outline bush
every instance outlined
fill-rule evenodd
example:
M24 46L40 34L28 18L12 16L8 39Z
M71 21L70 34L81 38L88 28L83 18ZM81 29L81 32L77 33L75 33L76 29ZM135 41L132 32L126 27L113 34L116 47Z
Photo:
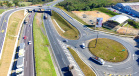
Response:
M129 24L135 28L139 28L139 22L136 22L130 19L128 19L128 24Z

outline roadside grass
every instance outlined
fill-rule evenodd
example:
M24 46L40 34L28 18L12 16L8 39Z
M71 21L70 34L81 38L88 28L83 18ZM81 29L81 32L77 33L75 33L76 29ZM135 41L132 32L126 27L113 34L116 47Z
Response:
M8 24L7 30L6 37L3 50L2 57L0 61L0 65L1 63L0 68L0 76L6 76L8 72L12 57L14 49L15 41L16 41L16 37L14 36L17 36L19 29L21 23L25 16L24 15L24 11L22 10L20 11L18 11L12 14L9 19Z
M40 18L41 20L42 21L43 21L41 16L43 14L39 15L41 13L37 14L36 14L34 18L33 25L33 30L34 44L35 59L36 64L35 62L36 68L36 72L37 74L35 75L40 76L56 76L56 74L53 63L52 62L50 54L48 49L49 43L49 42L46 35L43 35L45 34L41 31L44 30L43 25L44 27L43 23L40 23L40 19L39 21L38 18Z
M68 49L77 63L81 69L85 76L96 76L94 72L82 61L78 55L72 48L68 47Z
M0 14L2 14L5 10L4 9L0 9Z
M59 8L65 12L70 16L80 22L85 25L89 25L81 19L71 12L69 12L65 9L63 8L65 7L57 6L55 7Z
M118 42L115 41L110 39L102 38L98 38L97 43L96 43L96 39L95 39L91 41L90 41L88 46L89 50L92 54L105 60L111 62L120 62L124 60L128 57L128 52L124 46ZM125 51L121 51L124 49L125 49ZM95 43L96 44L96 48L95 45Z
M109 10L103 7L99 7L101 8L94 8L93 10L101 11L102 12L110 16L111 17L116 16L114 15L119 15L119 14Z
M32 4L32 2L20 2L19 4L23 5L28 6Z
M61 36L68 39L75 40L79 38L79 31L68 22L57 13L53 11L52 12L52 17L51 15L52 19L53 20L54 18L59 25L65 32L63 33L64 32L59 32L58 30L58 32ZM59 30L61 29L57 28L55 29L59 29ZM55 21L53 21L53 22L54 22ZM57 26L58 26L58 25L57 24Z

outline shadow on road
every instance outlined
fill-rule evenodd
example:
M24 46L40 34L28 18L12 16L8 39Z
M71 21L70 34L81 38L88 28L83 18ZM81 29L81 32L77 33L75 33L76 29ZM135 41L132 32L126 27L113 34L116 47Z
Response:
M15 60L13 64L12 70L15 72L11 73L11 76L16 76L16 74L15 70L17 69L16 65L17 65L18 53L16 52L19 52L19 45L16 49L15 58L14 57Z
M73 76L71 72L71 70L70 72L68 67L65 67L61 69L64 74L64 76Z

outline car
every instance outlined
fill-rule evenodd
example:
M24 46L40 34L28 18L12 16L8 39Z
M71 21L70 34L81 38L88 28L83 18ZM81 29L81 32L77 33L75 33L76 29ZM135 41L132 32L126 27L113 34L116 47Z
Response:
M39 6L37 7L41 7L43 6Z
M68 42L68 40L66 39L64 40L62 41L64 42Z
M85 49L85 43L82 43L81 47L83 48L81 49Z
M24 36L23 39L26 39L28 37Z
M98 57L94 56L93 56L90 58L101 64L102 65L104 65L105 61L104 63L104 60Z
M31 40L30 42L29 40L28 45L32 44Z

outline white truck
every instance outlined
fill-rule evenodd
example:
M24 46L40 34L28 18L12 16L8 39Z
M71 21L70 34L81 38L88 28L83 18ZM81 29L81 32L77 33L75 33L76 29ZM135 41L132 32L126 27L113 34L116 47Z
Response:
M19 50L18 56L21 57L25 56L24 55L25 50L24 49L20 49L22 50Z
M23 68L20 68L16 69L16 76L24 76L24 69Z
M105 61L102 59L98 57L94 56L91 57L91 58L96 61L102 65L104 65Z
M17 61L17 63L16 67L19 68L23 68L24 66L24 57L19 57Z

